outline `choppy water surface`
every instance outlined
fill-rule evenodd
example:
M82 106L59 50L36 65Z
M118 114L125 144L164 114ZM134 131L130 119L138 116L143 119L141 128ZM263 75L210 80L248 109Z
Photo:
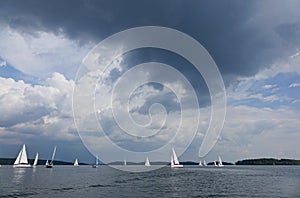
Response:
M216 167L199 167L187 166L182 169L172 169L165 167L154 171L138 173L133 173L116 170L106 166L102 166L96 169L89 166L72 167L70 166L56 166L52 169L47 169L41 166L36 168L24 169L14 169L10 166L2 166L0 169L0 197L216 197L300 197L300 166L229 166L220 168Z

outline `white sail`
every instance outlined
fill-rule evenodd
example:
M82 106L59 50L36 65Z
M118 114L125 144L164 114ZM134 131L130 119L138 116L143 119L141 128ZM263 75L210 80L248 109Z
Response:
M48 166L49 164L48 160L47 159L45 165Z
M78 159L76 157L74 164L74 166L79 166L78 161Z
M172 148L172 152L173 154L171 156L171 168L183 168L183 165L179 164L179 161L176 155L174 148Z
M37 153L34 161L33 166L37 166L38 158L38 153Z
M149 160L147 156L145 163L145 166L151 166Z
M24 143L23 146L19 153L17 158L14 163L14 166L12 167L17 167L24 168L31 167L30 163L29 165L27 158L26 149L26 147Z
M99 164L98 156L97 154L96 159L95 165L98 166Z
M22 150L21 150L18 155L14 163L14 165L16 165L20 163L20 159L22 154Z
M216 161L214 161L214 166L217 166Z
M171 167L174 166L174 162L172 154L171 157L171 162L170 160Z
M179 164L179 161L175 152L174 148L172 148L173 156L174 164L177 165Z
M126 160L124 160L124 164L122 165L126 166L127 164Z
M200 159L199 166L203 166L201 161Z
M55 145L54 149L51 160L50 164L53 164L54 159L56 151L56 147Z
M18 155L17 159L15 160L14 165L19 164L28 164L27 156L26 151L26 147L24 143L23 146L21 150Z
M204 159L203 166L207 166L206 161Z
M23 164L28 164L27 156L26 151L26 147L24 143L22 150L22 153L20 157L20 162L18 163Z
M224 166L222 163L221 157L219 155L219 166Z

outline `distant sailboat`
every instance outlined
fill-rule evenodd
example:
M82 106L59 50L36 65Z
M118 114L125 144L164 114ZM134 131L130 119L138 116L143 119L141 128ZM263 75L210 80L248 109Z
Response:
M202 162L201 161L200 159L199 166L203 166Z
M126 166L127 164L126 160L124 160L123 165Z
M225 166L222 164L222 162L221 157L219 155L219 162L218 166L221 167Z
M95 165L91 166L94 168L98 168L99 164L98 159L98 154L96 157Z
M13 167L16 168L30 168L31 166L28 162L26 151L26 147L24 143L23 146L18 155L14 163Z
M203 166L207 166L207 164L205 160L203 162Z
M149 160L147 156L145 163L145 166L151 166Z
M38 153L37 153L34 161L33 166L36 167L38 162Z
M46 168L53 168L53 163L56 151L56 147L55 145L52 156L50 163L49 163L47 159L46 164L46 166L45 164Z
M175 151L173 147L172 149L171 162L171 168L183 168L183 165L179 164L179 160L178 159Z
M216 161L214 161L214 166L217 166Z
M78 159L76 157L74 164L74 166L79 166L78 161Z

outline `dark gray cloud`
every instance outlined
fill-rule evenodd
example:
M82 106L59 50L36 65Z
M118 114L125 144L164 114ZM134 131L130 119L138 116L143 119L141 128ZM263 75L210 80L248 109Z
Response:
M210 52L224 76L249 76L254 74L262 67L266 67L283 54L295 49L299 43L299 19L291 23L284 15L294 14L293 11L298 9L288 10L289 6L300 7L296 1L251 1L243 2L234 0L224 1L182 1L178 0L154 1L140 1L136 0L126 1L119 0L107 1L90 0L58 1L40 1L36 0L20 1L0 1L0 17L12 27L24 32L33 34L37 30L49 31L59 33L64 33L69 37L84 43L90 41L97 42L114 33L132 27L150 25L159 25L174 28L184 32L197 39ZM274 20L271 25L264 25L271 17L263 12L271 8L274 8ZM285 7L277 4L292 4ZM276 8L271 5L275 3Z

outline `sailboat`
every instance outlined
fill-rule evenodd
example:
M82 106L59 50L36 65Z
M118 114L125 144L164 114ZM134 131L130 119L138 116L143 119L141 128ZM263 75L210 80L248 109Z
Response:
M171 168L183 168L183 166L181 163L180 165L175 151L173 147L172 149L171 162Z
M95 163L92 167L94 168L98 168L99 164L98 160L98 156L97 154Z
M78 161L78 159L76 157L74 164L74 166L79 166Z
M147 156L145 163L145 166L151 166L149 160Z
M207 166L207 164L205 160L203 162L203 166Z
M14 163L13 167L16 168L30 168L31 166L28 162L26 151L26 147L24 143L23 146L18 155Z
M221 167L225 166L222 164L222 162L221 157L219 155L219 162L218 166Z
M203 166L202 162L201 161L200 159L199 166Z
M124 160L123 165L126 166L127 164L126 160Z
M33 167L36 167L38 162L38 154L37 152L33 165Z
M53 164L54 158L56 151L56 147L55 145L52 156L50 163L49 163L47 159L45 167L48 168L53 168Z
M216 161L214 161L213 164L215 166L217 166Z

